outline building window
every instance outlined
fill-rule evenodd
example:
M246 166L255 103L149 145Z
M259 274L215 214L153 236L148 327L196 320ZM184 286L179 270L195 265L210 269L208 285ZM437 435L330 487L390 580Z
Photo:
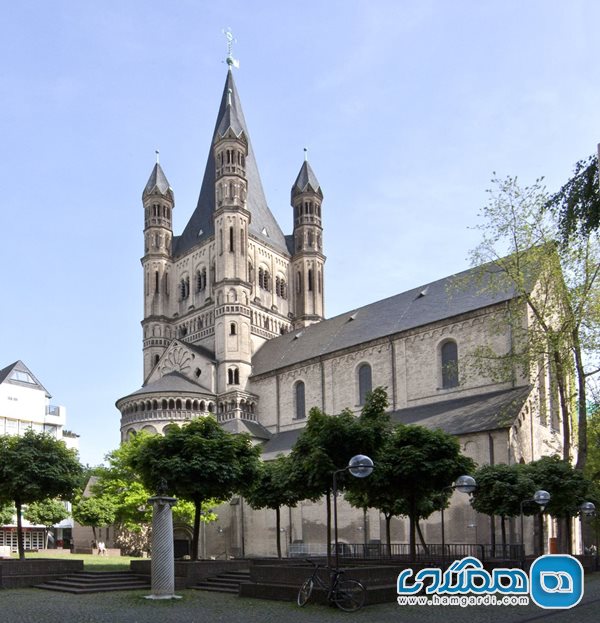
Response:
M452 341L448 341L441 345L441 364L442 388L447 389L457 387L459 384L458 371L458 351L456 342Z
M228 371L228 384L233 385L239 385L239 372L238 368L229 368Z
M201 271L199 269L197 272L197 290L198 292L202 291L206 289L207 280L207 276L206 269L204 266Z
M234 231L233 227L229 227L229 250L230 252L234 252Z
M364 363L359 366L358 371L359 405L364 405L366 401L367 394L372 391L372 372L371 367L368 363Z
M237 327L235 322L231 322L233 323L230 323L230 335L236 335L237 333Z
M309 269L308 272L308 291L313 291L313 273L312 269Z
M305 402L305 385L303 381L298 381L295 385L295 419L303 419L306 417Z

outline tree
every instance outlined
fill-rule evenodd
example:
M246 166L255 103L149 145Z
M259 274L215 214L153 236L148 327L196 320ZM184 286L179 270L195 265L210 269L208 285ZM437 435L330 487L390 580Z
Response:
M11 502L5 503L0 502L0 526L5 525L11 523L16 512L16 510Z
M503 552L506 548L506 531L505 518L510 517L516 517L520 515L522 501L531 499L535 491L535 484L531 477L523 470L523 466L519 464L509 465L505 464L484 465L475 472L474 477L477 483L477 487L471 499L471 505L477 512L485 514L491 517L499 516L501 520L501 529Z
M276 511L276 542L278 559L282 557L280 536L281 528L280 508L284 506L295 507L299 500L291 481L290 459L280 454L276 459L261 464L258 476L254 484L245 494L245 498L253 509L269 508Z
M55 524L59 523L68 517L69 513L64 503L57 499L48 499L28 504L23 513L24 518L33 524L41 525L45 526L47 530L46 539L46 547L48 547L48 540L50 536L49 529Z
M389 416L385 411L387 404L387 394L383 388L378 388L367 394L365 405L358 419L348 408L337 415L328 415L317 408L312 408L309 413L307 424L294 445L290 456L292 479L299 499L309 499L315 501L325 495L326 499L327 527L327 542L331 544L331 498L333 473L346 467L350 458L358 454L374 455L378 450L385 436L385 432L389 424ZM338 476L337 483L339 491L343 491L352 477L344 473Z
M22 516L23 506L51 498L69 499L80 482L82 471L82 467L78 460L76 451L68 449L64 443L49 435L28 430L21 436L8 436L0 437L0 501L12 501L16 507L18 544L20 560L25 558L22 524Z
M517 369L528 379L537 368L542 376L548 368L558 394L563 426L563 458L569 459L571 446L571 428L573 393L569 382L574 360L577 382L578 420L578 468L584 468L586 456L586 380L598 372L598 365L585 368L586 352L594 355L597 361L600 330L600 295L597 288L600 275L597 233L571 239L568 246L557 245L558 225L552 213L547 210L548 201L547 192L538 179L531 187L521 187L515 178L508 177L504 180L493 179L495 185L483 210L483 221L478 227L482 233L482 241L472 253L473 263L477 265L482 290L490 292L512 292L512 297L499 317L497 331L506 333L508 326L513 337L511 348L506 352L498 352L490 347L476 349L471 355L471 361L476 371L496 378L513 379Z
M461 475L473 472L476 464L461 453L459 444L456 438L440 430L430 430L420 426L399 424L389 433L383 446L375 459L377 477L388 483L389 489L394 492L398 500L403 500L406 504L405 511L409 518L410 526L410 552L412 561L416 559L416 532L418 519L427 512L432 513L444 500L432 504L432 498L440 493Z
M81 525L92 527L94 541L97 542L96 527L114 524L116 515L116 508L114 502L107 496L82 496L77 499L73 505L72 513L75 521Z
M546 456L523 466L524 471L536 483L536 489L542 489L548 491L552 497L544 510L553 517L565 520L566 529L562 545L563 552L570 553L571 548L571 524L570 519L577 516L579 512L579 506L586 500L591 489L591 483L584 475L581 470L575 469L568 461L562 460L556 456Z
M150 436L146 437L130 458L130 464L134 471L140 474L143 483L150 490L155 491L162 480L166 481L168 490L175 496L193 503L195 511L193 528L192 559L198 559L200 523L204 505L213 500L225 501L235 493L242 493L251 487L258 473L260 448L252 444L249 436L241 434L233 435L223 430L213 417L208 416L196 419L181 427L172 426L164 436Z
M574 168L573 176L569 180L559 191L551 195L547 202L546 207L557 215L559 231L564 244L568 244L569 240L574 236L588 236L600 227L600 184L598 170L598 157L593 155L588 158L577 162Z

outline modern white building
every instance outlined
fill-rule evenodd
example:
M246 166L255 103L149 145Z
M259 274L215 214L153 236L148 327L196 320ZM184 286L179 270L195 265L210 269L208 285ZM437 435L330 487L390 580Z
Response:
M29 429L50 434L58 440L64 441L67 447L78 450L79 436L66 429L66 407L51 404L51 395L23 362L19 360L0 370L0 435L21 435ZM32 525L24 520L25 549L40 549L45 547L46 540L45 527ZM54 542L57 546L69 546L72 521L70 518L56 526L53 534ZM9 546L13 551L17 549L16 523L0 527L0 546Z

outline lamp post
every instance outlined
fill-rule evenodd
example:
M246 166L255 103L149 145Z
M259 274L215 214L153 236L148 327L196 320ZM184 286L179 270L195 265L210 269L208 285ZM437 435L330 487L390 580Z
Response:
M525 555L524 528L524 523L523 504L531 502L534 502L538 504L540 508L540 513L542 513L549 502L551 498L551 494L544 490L539 490L534 493L533 498L520 501L520 513L521 535L521 563L522 569L524 569L526 556ZM542 525L542 531L543 529L543 523Z
M446 487L441 492L457 490L464 493L470 494L474 492L477 487L477 483L473 477L468 475L462 475L456 480L454 484ZM444 507L442 503L441 512L441 530L442 554L443 562L446 558L445 551L445 535L444 512Z
M583 524L583 517L594 517L596 508L594 503L589 501L585 501L578 507L580 517L581 525L582 551L585 556L585 552L584 531Z
M374 463L368 456L359 454L352 457L345 468L332 472L332 490L334 505L334 536L335 558L335 569L339 569L338 525L337 512L337 475L344 472L349 471L352 476L359 478L364 478L369 476L372 472L374 468Z

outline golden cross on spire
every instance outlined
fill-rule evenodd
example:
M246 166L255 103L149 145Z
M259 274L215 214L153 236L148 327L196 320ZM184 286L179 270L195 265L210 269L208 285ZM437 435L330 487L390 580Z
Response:
M233 43L237 42L233 35L232 30L228 27L227 29L222 31L225 36L227 40L227 44L228 54L226 60L226 62L230 68L231 67L239 68L239 61L233 57L232 51Z

